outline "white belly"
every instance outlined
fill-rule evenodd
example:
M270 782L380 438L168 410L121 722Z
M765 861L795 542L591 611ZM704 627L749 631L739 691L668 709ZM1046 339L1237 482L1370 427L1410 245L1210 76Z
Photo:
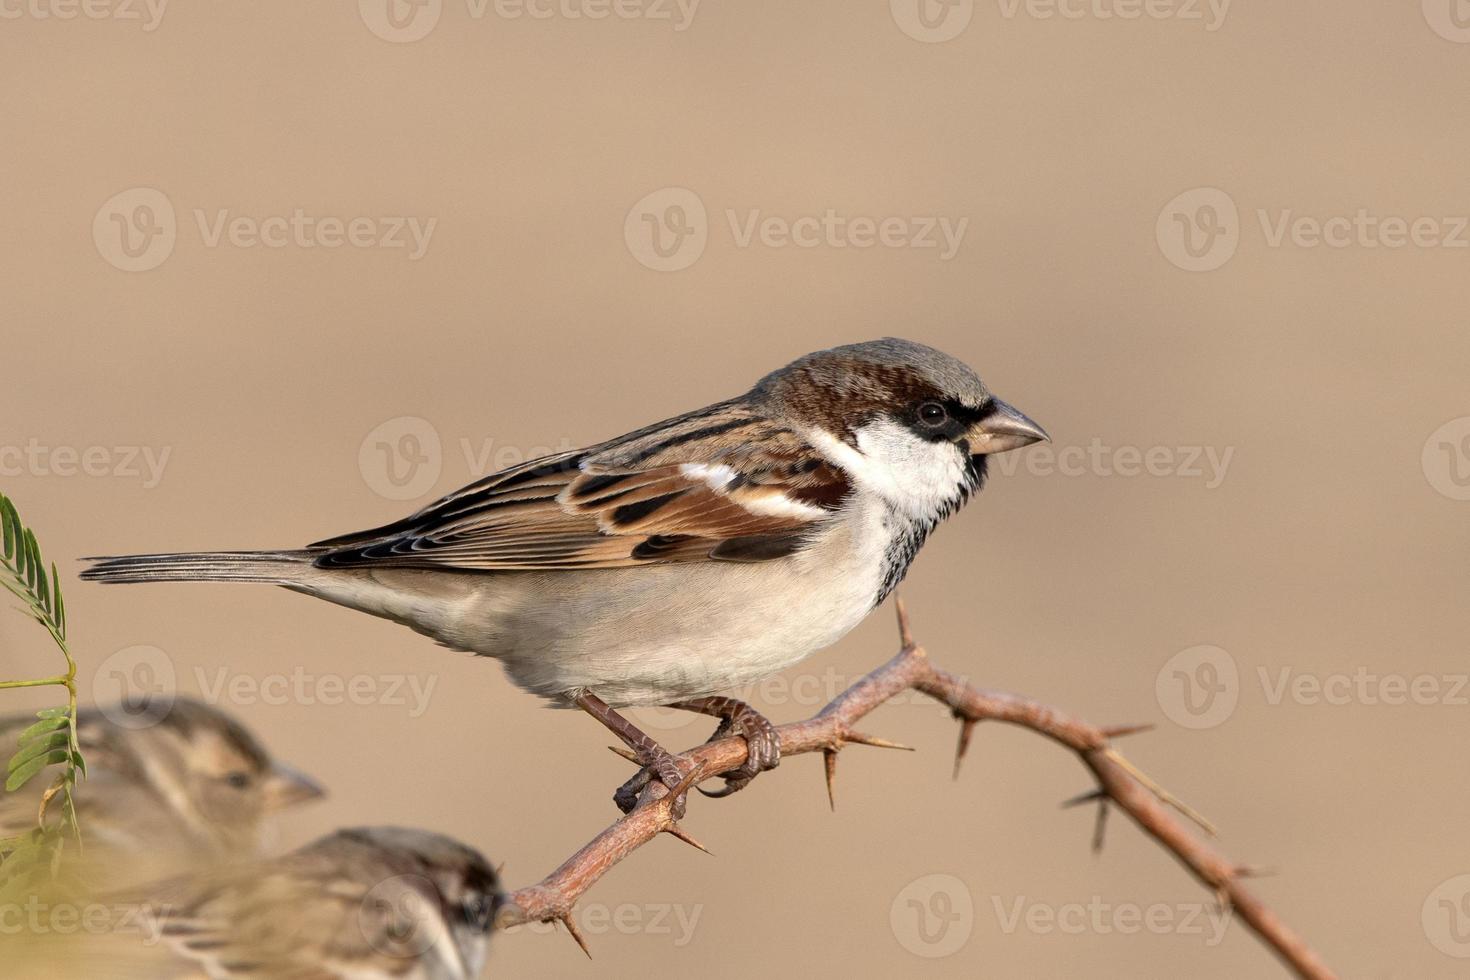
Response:
M841 638L868 615L883 583L883 556L893 535L891 514L875 502L865 512L834 523L797 556L760 563L705 562L639 568L480 575L412 570L363 572L347 584L338 576L305 591L404 623L452 647L498 658L516 685L562 703L569 692L591 691L615 707L659 704L728 691L787 668Z

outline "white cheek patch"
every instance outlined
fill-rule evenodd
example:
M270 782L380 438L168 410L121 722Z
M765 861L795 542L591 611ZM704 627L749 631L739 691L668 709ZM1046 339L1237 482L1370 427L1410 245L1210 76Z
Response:
M956 446L946 441L929 441L890 420L879 420L855 430L857 449L827 433L815 430L807 436L820 451L843 469L856 484L877 494L898 508L917 517L928 517L945 511L956 499L965 480L965 461Z

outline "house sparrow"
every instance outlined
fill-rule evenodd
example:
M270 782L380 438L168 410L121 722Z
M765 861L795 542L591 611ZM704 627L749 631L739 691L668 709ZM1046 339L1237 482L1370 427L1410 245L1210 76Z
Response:
M116 723L117 710L88 709L78 715L78 736L89 771L75 791L78 821L92 863L103 875L129 877L122 869L143 874L203 858L220 859L254 855L266 817L324 794L310 778L271 758L249 731L218 709L181 697L147 714L155 723L134 729ZM0 794L0 837L16 836L34 828L45 780L35 780L21 791ZM0 718L0 740L12 740L33 720L32 716Z
M81 577L104 582L198 580L272 583L404 624L453 648L499 658L514 683L563 706L577 706L596 717L631 747L644 767L672 789L684 782L676 759L614 710L626 706L671 706L715 716L750 743L746 764L726 775L725 796L780 760L775 726L741 701L713 696L788 667L844 636L892 592L933 527L964 504L984 483L987 456L1048 438L1039 425L991 394L973 370L953 357L915 342L891 338L811 353L764 377L747 393L595 445L539 459L488 476L395 523L288 551L147 555L98 559ZM626 811L636 799L637 776L616 797Z
M483 970L489 935L504 897L495 871L480 853L448 837L415 829L381 827L341 830L282 857L216 868L149 889L145 900L133 903L160 924L162 938L175 954L199 966L210 978L264 980L472 980Z

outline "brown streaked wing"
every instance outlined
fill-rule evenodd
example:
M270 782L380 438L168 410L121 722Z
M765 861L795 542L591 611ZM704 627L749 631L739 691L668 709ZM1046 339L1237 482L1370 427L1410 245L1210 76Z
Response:
M538 461L484 479L393 525L320 543L317 564L323 567L383 566L452 568L483 571L626 567L678 561L765 561L791 553L806 532L834 512L849 489L845 476L790 430L738 406L724 405L713 411L694 413L593 448Z

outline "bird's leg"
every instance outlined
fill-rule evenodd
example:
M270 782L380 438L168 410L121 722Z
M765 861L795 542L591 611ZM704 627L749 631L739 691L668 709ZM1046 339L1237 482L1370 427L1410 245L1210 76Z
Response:
M637 803L638 796L653 774L672 792L682 785L685 775L675 756L597 696L588 692L583 692L571 698L574 704L599 721L630 748L644 768L615 792L613 800L624 813L630 812ZM686 789L673 801L674 818L681 818L685 810Z
M743 737L747 743L747 759L740 767L723 774L726 783L724 787L715 791L699 790L706 795L714 797L727 796L744 788L757 774L779 766L781 751L780 737L776 726L747 703L733 698L718 696L710 696L675 702L668 706L721 718L720 724L708 741L715 741L733 732Z

